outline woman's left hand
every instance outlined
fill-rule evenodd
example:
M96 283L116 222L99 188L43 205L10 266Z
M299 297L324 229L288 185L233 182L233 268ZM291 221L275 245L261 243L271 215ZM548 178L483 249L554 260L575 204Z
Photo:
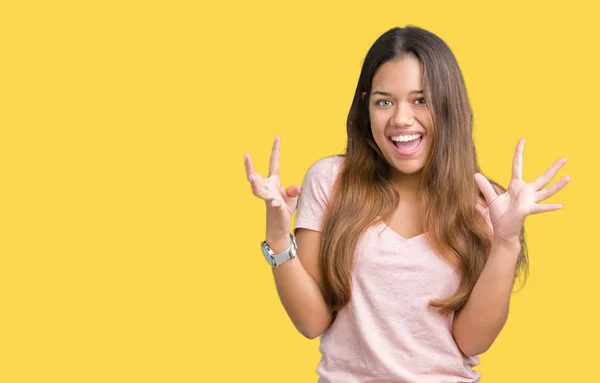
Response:
M564 157L555 162L550 168L534 181L530 183L524 182L522 178L523 172L523 155L525 140L521 138L516 147L512 169L512 177L507 191L502 194L498 195L491 183L479 172L473 176L488 205L490 217L494 232L494 237L504 240L518 240L525 218L529 215L558 210L562 208L562 204L539 204L544 200L548 199L566 186L570 180L570 176L565 176L549 187L544 189L552 179L567 161Z

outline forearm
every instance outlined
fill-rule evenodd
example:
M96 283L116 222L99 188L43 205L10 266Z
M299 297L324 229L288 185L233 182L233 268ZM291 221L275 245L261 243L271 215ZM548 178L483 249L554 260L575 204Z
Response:
M494 238L487 262L465 305L457 314L453 324L453 334L458 346L464 354L471 356L481 354L490 347L502 329L508 317L509 304L513 286L517 261L521 248L518 239L510 240L502 240Z
M273 273L279 297L283 306L294 325L304 336L310 339L316 338L324 332L330 325L332 317L318 284L308 272L304 268L299 258L294 258L273 269ZM275 252L282 251L288 246L274 243L272 247Z

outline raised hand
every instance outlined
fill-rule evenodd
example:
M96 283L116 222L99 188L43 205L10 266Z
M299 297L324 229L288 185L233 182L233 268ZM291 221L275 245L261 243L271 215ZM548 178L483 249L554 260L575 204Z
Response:
M518 239L526 217L529 215L559 210L564 206L560 204L540 204L544 201L554 195L568 184L570 177L565 176L549 187L544 189L552 179L567 161L564 157L555 162L551 167L533 182L527 183L523 181L523 155L525 140L521 139L516 146L512 170L512 177L508 189L505 193L498 195L489 181L479 172L473 176L487 203L495 237L505 240L513 240Z
M299 186L293 185L285 189L282 185L279 173L280 163L280 138L279 136L274 139L269 165L269 170L268 177L264 178L257 173L254 168L249 154L245 154L244 158L245 162L246 176L251 185L252 193L265 201L267 209L267 242L270 238L278 239L287 237L290 230L291 222L291 217L297 205L297 201L301 191Z

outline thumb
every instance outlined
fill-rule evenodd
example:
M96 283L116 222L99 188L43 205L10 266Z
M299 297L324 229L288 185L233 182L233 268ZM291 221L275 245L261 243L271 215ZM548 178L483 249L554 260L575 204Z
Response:
M492 203L496 198L497 194L493 187L487 178L480 173L475 173L474 178L488 205Z
M299 196L301 192L301 188L300 187L296 185L292 185L286 189L286 192L289 197L294 198Z

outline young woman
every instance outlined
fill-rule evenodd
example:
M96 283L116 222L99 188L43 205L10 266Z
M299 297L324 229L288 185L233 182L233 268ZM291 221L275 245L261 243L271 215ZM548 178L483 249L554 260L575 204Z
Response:
M425 30L412 26L390 29L377 39L366 55L347 121L348 144L344 154L318 159L306 173L301 189L296 185L283 189L279 175L279 137L274 142L267 179L256 173L249 155L245 155L246 172L253 194L266 202L266 238L261 247L272 267L280 300L296 328L307 338L320 337L321 360L317 368L320 382L479 382L481 373L474 370L480 355L492 345L506 321L515 277L528 271L523 222L528 215L561 209L560 204L540 204L568 184L569 176L546 188L567 159L561 158L531 184L522 180L524 139L516 147L508 190L483 176L479 168L472 135L472 114L462 74L451 50L439 37ZM291 235L291 217L297 206L296 224Z

